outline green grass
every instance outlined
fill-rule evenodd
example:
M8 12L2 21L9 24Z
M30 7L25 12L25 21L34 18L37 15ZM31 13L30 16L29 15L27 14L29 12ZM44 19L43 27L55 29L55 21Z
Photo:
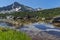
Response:
M27 35L25 33L13 30L9 30L5 31L0 30L0 40L31 40L31 38Z

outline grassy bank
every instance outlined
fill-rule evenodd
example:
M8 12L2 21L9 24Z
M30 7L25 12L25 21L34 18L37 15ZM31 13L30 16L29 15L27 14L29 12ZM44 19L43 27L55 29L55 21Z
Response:
M31 40L26 34L18 31L7 29L7 30L3 28L0 28L0 40Z

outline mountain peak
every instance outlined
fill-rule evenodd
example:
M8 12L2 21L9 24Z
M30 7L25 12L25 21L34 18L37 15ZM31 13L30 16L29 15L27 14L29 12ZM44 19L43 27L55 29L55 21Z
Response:
M19 4L21 3L16 2L12 3L17 6L22 4Z
M14 2L14 4L20 4L18 2Z

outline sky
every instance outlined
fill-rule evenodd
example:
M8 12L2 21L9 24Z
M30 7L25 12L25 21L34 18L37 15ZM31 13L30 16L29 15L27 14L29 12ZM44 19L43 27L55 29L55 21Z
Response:
M60 7L60 0L0 0L0 7L6 6L11 4L15 2L19 2L21 4L34 8L41 8L46 9L53 8Z

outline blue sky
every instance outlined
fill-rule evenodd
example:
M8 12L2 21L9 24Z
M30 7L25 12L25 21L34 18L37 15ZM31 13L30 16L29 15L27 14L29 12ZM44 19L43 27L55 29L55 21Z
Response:
M60 7L60 0L0 0L0 7L9 5L16 1L20 3L21 4L23 4L29 6L33 8L46 8L44 9L49 8L51 8Z

